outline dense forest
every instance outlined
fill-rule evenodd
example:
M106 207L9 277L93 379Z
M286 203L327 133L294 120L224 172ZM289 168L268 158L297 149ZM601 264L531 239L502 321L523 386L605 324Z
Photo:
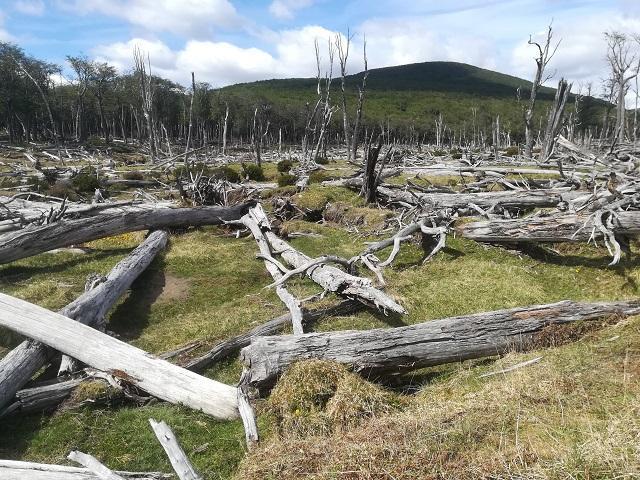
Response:
M267 144L301 142L317 95L317 78L272 80L235 85L218 89L198 80L195 72L193 85L186 87L149 73L149 59L145 58L130 72L120 73L112 66L83 57L68 56L65 71L66 82L54 82L64 68L32 57L16 45L0 42L0 130L5 130L10 143L59 139L66 142L116 138L123 141L148 140L148 114L158 150L167 144L186 141L192 107L193 146L221 145L226 118L229 142L237 144L249 142L257 116L262 127L261 134ZM368 72L366 105L363 111L361 136L379 128L387 132L388 138L407 143L433 143L446 141L450 144L492 144L492 127L498 119L505 144L522 140L524 133L523 113L532 83L524 80L464 64L447 62L430 62L403 66L373 69ZM570 121L582 132L607 128L607 103L589 96L571 95L568 105ZM350 116L355 115L359 87L363 77L362 73L345 77L346 106ZM554 94L554 89L543 87L538 96L539 103L534 122L540 132L543 128ZM342 133L340 115L334 115L329 124L327 138L339 140ZM338 103L339 79L328 79L328 94ZM150 108L145 108L143 86L148 84Z

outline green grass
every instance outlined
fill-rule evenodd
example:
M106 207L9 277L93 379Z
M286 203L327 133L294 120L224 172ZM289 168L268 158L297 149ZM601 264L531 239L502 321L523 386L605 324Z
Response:
M438 368L412 376L407 382L425 387L414 403L398 414L375 416L379 424L352 432L353 442L375 437L376 427L384 433L381 445L411 465L408 452L395 449L399 445L434 455L420 459L442 466L443 451L449 449L462 464L475 466L500 451L508 463L531 452L513 449L514 419L522 412L522 438L532 438L528 448L551 465L554 453L543 441L546 430L558 445L557 465L540 467L543 473L581 472L581 465L591 465L602 479L622 464L614 462L608 470L599 463L594 453L599 441L635 469L626 448L628 428L620 423L633 424L630 403L637 393L631 383L621 384L618 369L607 379L610 365L622 365L627 351L636 359L637 320L617 333L613 326L591 343L581 343L544 352L545 364L525 370L522 382L501 386L501 378L478 381L478 373L519 361L520 356L508 356L495 365L483 361ZM446 249L424 266L421 251L415 244L404 244L394 264L384 272L389 290L410 312L401 318L366 312L323 320L313 328L318 331L399 326L447 316L560 300L605 300L637 297L640 272L637 261L625 259L620 267L609 268L605 251L583 245L559 246L560 254L536 251L531 256L510 254L499 248L485 247L465 239L449 238ZM167 252L157 258L110 315L109 327L128 342L156 354L199 339L206 342L201 351L227 337L245 331L285 311L273 290L262 288L271 281L261 260L255 258L257 248L252 238L236 238L220 228L207 228L172 235ZM146 407L90 408L0 421L0 457L58 463L74 448L93 454L114 469L171 471L147 423L149 417L165 420L173 428L196 465L209 478L232 478L245 454L241 422L219 422L184 408L161 403ZM106 273L143 238L137 233L91 242L92 252L81 256L67 253L44 254L0 267L0 291L58 310L82 292L87 274ZM348 438L324 436L284 444L274 433L271 416L261 414L260 424L265 444L241 469L249 477L258 471L265 478L278 478L267 462L266 455L277 451L285 472L308 456L312 461L319 458L350 469L359 457ZM320 224L299 220L285 223L284 230L315 232L323 236L295 238L291 243L309 256L333 254L349 257L363 251L372 234L356 235L335 224ZM356 194L345 188L313 186L293 198L310 209L331 202L342 202L354 209L365 209ZM229 383L237 382L242 367L233 358L207 371L205 375ZM576 414L576 422L559 416L558 398L549 399L543 388L530 389L527 382L544 382L548 376L563 408ZM290 289L301 298L320 291L309 280L295 280ZM426 428L424 436L411 427L410 417L418 412ZM6 349L20 339L3 331L0 345ZM332 443L353 454L349 462L334 449ZM500 446L500 432L512 442L507 449ZM565 380L571 387L566 393L559 390ZM365 443L377 460L377 448ZM607 343L606 338L620 334L620 339ZM378 253L379 258L386 258L388 250ZM610 428L613 440L605 440ZM474 435L474 420L480 432Z

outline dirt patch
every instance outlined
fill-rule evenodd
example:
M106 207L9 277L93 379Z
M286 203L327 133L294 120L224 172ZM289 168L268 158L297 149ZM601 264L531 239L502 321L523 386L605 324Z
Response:
M162 289L156 301L159 303L164 303L177 300L183 300L187 298L189 294L190 282L188 279L174 276L170 274L164 274L164 284L162 285Z

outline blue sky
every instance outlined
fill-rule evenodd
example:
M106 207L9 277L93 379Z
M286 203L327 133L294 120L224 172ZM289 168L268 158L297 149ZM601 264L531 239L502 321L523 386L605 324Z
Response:
M579 83L598 82L605 74L605 46L601 33L609 28L640 34L640 0L452 0L448 1L412 0L181 0L0 0L0 39L15 42L32 55L64 65L65 55L83 54L112 63L120 70L130 69L133 45L138 45L149 53L154 72L184 84L188 82L190 72L195 71L197 79L217 86L238 82L277 77L312 76L314 71L313 41L319 39L326 59L326 42L337 32L345 33L348 27L354 35L349 70L354 73L362 68L361 52L363 39L366 34L370 68L422 61L445 60L464 62L528 78L534 68L532 48L526 44L530 34L541 35L551 20L561 45L552 67L557 73Z

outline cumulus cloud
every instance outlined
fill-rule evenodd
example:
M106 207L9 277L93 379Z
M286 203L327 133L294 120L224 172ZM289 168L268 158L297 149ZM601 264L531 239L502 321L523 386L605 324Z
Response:
M14 40L13 36L4 28L4 24L5 20L4 14L0 10L0 41L6 41L4 42L12 41Z
M268 37L274 53L255 47L243 48L227 42L189 40L181 49L173 51L161 41L138 38L97 47L93 52L99 60L108 62L121 71L130 70L132 63L132 53L135 45L148 54L153 72L183 84L188 84L191 71L195 72L197 79L219 86L264 79L301 76L310 77L315 75L316 67L314 52L314 40L318 38L322 51L323 71L328 68L327 41L335 37L335 32L316 26L309 26L301 29L274 32Z
M311 6L314 2L313 0L273 0L269 7L269 11L272 15L281 20L289 20L293 19L297 11Z
M15 10L23 14L30 15L38 16L42 15L45 11L45 6L43 0L20 0L15 2L14 7Z
M82 14L97 13L120 18L132 24L142 27L151 32L169 32L186 36L190 38L201 38L210 34L213 26L226 28L239 25L240 19L234 7L229 0L74 0L65 4L67 9Z

